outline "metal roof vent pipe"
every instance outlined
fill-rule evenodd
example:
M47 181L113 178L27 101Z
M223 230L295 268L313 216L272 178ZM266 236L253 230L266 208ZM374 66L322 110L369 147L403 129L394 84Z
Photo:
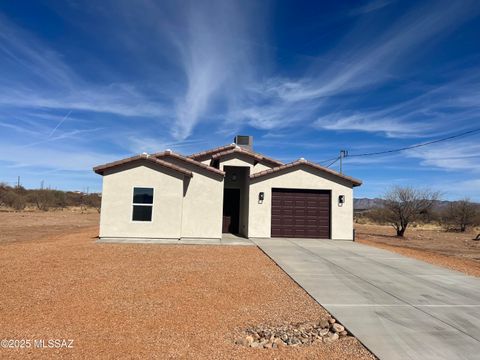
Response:
M237 135L234 139L234 143L240 147L247 150L252 151L253 151L253 136Z

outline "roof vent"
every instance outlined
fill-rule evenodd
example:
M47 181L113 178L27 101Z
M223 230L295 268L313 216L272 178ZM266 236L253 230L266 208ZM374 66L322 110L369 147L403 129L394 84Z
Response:
M253 138L252 136L238 135L234 137L234 143L240 147L251 151L253 150Z

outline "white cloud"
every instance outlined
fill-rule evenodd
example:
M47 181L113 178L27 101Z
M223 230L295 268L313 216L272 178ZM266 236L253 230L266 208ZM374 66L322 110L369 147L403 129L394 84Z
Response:
M405 153L408 157L420 159L422 166L431 166L451 171L480 172L480 143L463 139L460 144L458 142L441 143L434 145L406 151Z
M109 154L102 152L96 152L92 151L87 148L81 148L68 145L54 147L43 144L37 144L27 147L20 147L14 144L3 142L0 145L0 161L4 161L14 167L39 167L48 169L52 169L74 171L91 171L93 166L122 158L124 154L123 155L115 154Z
M354 28L351 34L345 38L340 46L329 54L327 58L334 59L330 66L325 66L325 57L320 59L318 66L314 66L308 75L303 79L283 82L271 89L276 91L280 97L287 101L298 101L333 96L379 83L391 78L397 67L413 58L412 52L421 46L426 47L440 35L449 31L459 24L478 14L479 10L475 3L471 2L443 2L434 6L419 6L415 9L392 24L390 28L379 33L374 33L374 37L366 37L358 34L360 29ZM362 32L368 32L363 27Z
M364 5L357 8L356 8L349 13L354 16L357 15L362 15L377 11L391 4L394 0L374 0L369 2L368 2Z
M83 79L63 61L62 56L37 39L33 35L22 30L2 16L0 16L0 54L3 54L3 65L0 71L0 104L12 107L40 109L66 109L81 110L127 116L139 116L160 117L166 114L165 107L157 102L150 101L142 92L133 85L114 82L103 84L93 84Z
M324 129L331 130L339 130L358 131L376 133L384 133L389 137L406 137L413 136L431 129L431 126L427 124L407 122L402 122L396 119L380 118L374 115L364 114L356 114L348 115L337 114L323 117L314 122L314 126Z
M208 116L208 111L212 104L221 101L226 102L226 106L236 106L237 101L245 91L251 76L253 57L249 42L253 29L253 25L249 18L246 4L234 1L221 1L217 2L192 2L187 12L186 36L175 39L178 46L187 82L186 92L179 98L177 106L177 122L173 132L176 139L184 139L190 135L194 127L202 117Z

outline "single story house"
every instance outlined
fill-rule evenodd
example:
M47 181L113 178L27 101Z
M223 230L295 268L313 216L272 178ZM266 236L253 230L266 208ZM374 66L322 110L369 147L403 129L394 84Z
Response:
M232 144L186 156L168 150L152 154L146 153L95 167L93 171L103 176L103 184L100 225L100 238L161 239L222 239L222 233L233 233L249 238L289 237L353 240L353 187L361 185L360 181L301 158L290 163L284 163L253 151L253 140L251 136L237 136Z

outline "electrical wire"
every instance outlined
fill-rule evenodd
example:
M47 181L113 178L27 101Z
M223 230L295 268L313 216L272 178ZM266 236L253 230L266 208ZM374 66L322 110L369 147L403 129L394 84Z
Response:
M328 163L335 160L339 159L339 156L337 156L335 157L321 161L318 162L318 164L322 165L326 163Z
M435 140L427 142L406 147L389 150L377 152L357 154L348 155L347 157L352 157L371 156L391 153L398 152L411 149L422 147L437 143L446 141L465 136L474 135L472 134L480 132L480 128L471 130L455 135Z
M340 160L340 156L338 157L332 162L328 165L325 167L328 168Z

